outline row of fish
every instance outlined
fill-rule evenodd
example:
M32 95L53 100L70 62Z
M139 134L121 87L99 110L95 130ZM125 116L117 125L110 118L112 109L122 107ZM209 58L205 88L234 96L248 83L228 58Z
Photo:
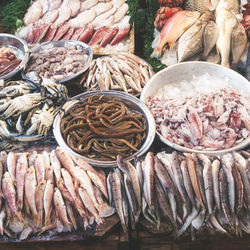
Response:
M24 20L25 27L18 31L18 35L26 39L29 44L35 44L43 41L72 40L78 40L84 42L88 42L90 39L90 45L94 46L99 44L103 47L109 44L113 46L125 38L128 34L130 29L129 18L125 17L128 11L128 4L123 0L105 2L96 0L88 0L84 1L76 0L72 1L66 0L48 0L42 1L38 0L33 2L25 15Z
M84 85L88 90L118 90L123 91L127 93L134 94L140 94L143 87L149 79L153 74L152 68L147 63L136 56L132 54L118 54L107 56L97 58L93 60L90 66L88 75L86 77Z
M94 169L85 161L81 159L72 157L67 153L58 147L50 152L44 151L41 153L34 152L30 153L17 153L9 152L7 155L3 150L0 155L0 190L1 194L0 201L0 234L5 235L23 240L32 235L39 235L49 230L51 236L53 233L68 232L74 230L85 230L95 223L102 223L103 218L113 214L116 210L107 204L108 194L105 173Z
M55 116L60 107L64 104L68 97L67 93L67 89L65 86L48 79L43 79L40 85L36 86L29 82L20 80L18 81L0 81L0 150L12 150L26 146L31 142L39 140L46 137L52 125Z
M250 234L250 171L249 167L250 157L250 153L245 151L225 154L225 155L210 157L203 154L178 154L175 150L171 155L163 151L155 154L149 151L143 160L137 160L134 165L125 161L119 156L117 158L118 169L110 172L107 181L110 198L110 204L114 204L124 230L126 232L129 220L133 229L139 219L140 214L149 222L159 227L162 221L166 221L172 225L174 235L178 237L185 233L190 227L192 233L207 230L210 232L215 231L225 234L234 234L241 236L243 231Z
M155 40L153 45L155 48L151 56L153 57L162 58L168 63L167 58L174 57L173 61L169 62L169 64L190 60L205 60L220 63L224 66L229 67L236 67L240 59L246 48L247 42L247 37L246 32L242 24L236 18L235 14L239 12L239 8L236 8L234 4L235 0L224 1L226 0L221 0L213 7L216 9L215 13L208 10L201 14L200 12L187 10L174 13L167 21L160 34ZM169 49L162 55L167 44ZM232 56L232 60L230 63L230 56Z

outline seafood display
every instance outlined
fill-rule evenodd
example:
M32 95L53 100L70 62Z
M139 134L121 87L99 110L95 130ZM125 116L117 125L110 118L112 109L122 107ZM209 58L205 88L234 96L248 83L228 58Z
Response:
M156 14L155 27L159 30L152 44L154 50L151 56L159 59L168 66L181 62L189 60L199 60L217 63L227 67L237 68L240 61L245 65L246 61L243 56L246 52L247 42L247 14L244 14L238 2L233 0L227 1L223 0L215 1L186 0L185 5L185 10L180 10L171 15L171 12ZM242 22L240 16L245 16ZM162 15L163 19L158 20ZM170 17L166 18L167 13ZM165 8L171 7L167 5Z
M7 47L1 47L0 50L0 77L5 75L14 70L21 62L21 60L17 58L15 54L11 48Z
M18 153L9 152L8 154L1 152L0 165L1 174L0 178L2 194L0 198L1 209L0 216L0 234L5 235L11 238L16 238L23 240L35 235L40 235L48 231L51 235L63 232L79 231L83 231L95 224L102 224L103 218L112 215L116 210L107 204L108 194L106 181L101 178L101 173L91 167L88 163L81 159L73 158L59 147L49 152L45 151L38 153L35 151L31 153L24 152Z
M115 160L117 155L120 154L124 157L130 156L137 151L143 143L146 136L146 126L144 118L142 114L130 108L125 103L114 98L102 95L94 95L85 100L80 100L70 107L62 118L60 125L62 135L68 146L74 151L87 158L103 161Z
M203 154L179 154L175 151L169 155L163 151L156 154L152 152L148 152L144 159L137 160L134 165L118 156L117 159L118 168L109 173L107 180L108 188L111 197L110 204L114 204L124 230L126 232L129 221L134 229L140 215L150 223L159 228L161 223L167 221L172 227L172 232L175 237L179 237L191 229L191 235L202 230L217 231L223 234L235 234L241 238L243 232L250 234L250 219L249 215L250 203L250 190L247 164L250 154L246 151L230 153L216 157L209 157Z
M90 91L95 90L117 90L136 95L141 93L143 87L149 79L154 73L150 65L143 60L136 56L132 54L126 54L124 53L101 57L94 59L90 65L88 74L84 82L84 86Z
M40 86L36 86L29 82L23 81L22 80L5 82L0 80L0 150L12 150L18 148L22 148L30 142L36 141L46 137L56 115L58 110L67 99L67 91L66 87L53 81L44 78Z
M91 0L83 1L78 0L70 1L66 0L60 1L45 1L47 4L41 3L43 2L38 0L33 2L24 17L24 27L18 31L18 35L23 38L30 44L34 44L46 41L69 40L78 40L87 43L92 47L98 48L101 47L106 47L111 50L114 45L119 43L128 36L130 30L129 17L127 14L129 8L125 0L112 0L104 2L99 0L89 1ZM121 51L128 51L127 44L124 44L117 47L121 47L124 49L118 49Z
M250 3L248 2L245 6L244 4L245 10L243 12L243 17L242 24L244 27L246 31L248 38L249 40L250 36Z
M146 103L155 118L157 130L160 134L171 142L189 148L203 150L212 150L229 148L240 143L249 136L249 130L250 114L248 97L244 95L234 87L225 85L224 88L219 87L206 91L211 84L206 85L205 76L193 80L194 84L188 85L192 90L182 94L182 96L171 94L175 85L174 84L167 89L161 88L157 95L147 98ZM203 89L198 90L195 86L199 86L194 82L202 80L204 81ZM188 82L183 81L183 86Z
M80 44L76 44L68 42L67 44L59 44L54 42L43 45L32 52L29 60L24 70L24 75L33 81L39 81L44 78L51 79L58 81L64 81L70 77L75 76L78 72L82 72L89 64L92 57L90 53L90 49Z

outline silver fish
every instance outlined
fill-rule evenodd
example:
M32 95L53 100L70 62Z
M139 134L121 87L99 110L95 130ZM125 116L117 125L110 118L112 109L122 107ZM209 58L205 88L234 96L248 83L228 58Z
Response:
M183 35L179 38L178 45L177 53L178 57L178 62L182 62L186 60L196 54L200 53L202 50L202 37L203 31L208 21L212 19L212 13L209 11L205 11L200 17L190 28L183 33Z
M202 37L203 45L203 51L202 55L200 59L204 61L206 60L208 56L211 51L215 46L219 36L219 30L215 22L210 20L205 27L203 33Z
M212 163L212 171L213 183L214 197L216 205L218 210L220 210L221 206L220 200L219 183L219 175L220 161L217 159L215 159Z

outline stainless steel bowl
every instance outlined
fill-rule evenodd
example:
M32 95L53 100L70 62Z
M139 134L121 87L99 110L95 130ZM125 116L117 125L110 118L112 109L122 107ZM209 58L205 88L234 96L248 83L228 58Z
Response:
M4 79L4 80L8 79L12 77L22 69L26 64L28 60L28 52L29 50L27 45L25 41L13 35L8 34L4 33L0 33L0 47L7 47L11 48L14 52L17 58L21 60L21 63L12 71L5 75L0 77L0 79Z
M185 62L183 63L176 64L158 72L148 81L142 92L140 97L141 101L145 103L148 97L156 95L159 89L170 83L176 83L176 87L178 88L178 83L184 80L188 81L192 80L194 75L197 76L207 73L212 76L216 76L218 78L224 79L230 84L244 93L250 96L250 85L248 80L235 71L220 65L211 63L203 62ZM165 138L157 131L156 132L162 142L171 147L177 150L185 152L203 153L210 154L221 154L244 148L250 144L250 137L246 138L245 140L238 144L232 147L227 149L217 150L197 150L188 148L174 143L170 141Z
M155 122L153 117L151 113L147 107L140 100L133 96L119 91L91 91L78 95L74 97L61 108L66 111L70 108L81 99L81 100L85 100L91 96L96 95L102 95L114 98L125 103L128 107L141 113L145 119L147 128L146 133L147 133L146 138L143 144L140 149L131 156L125 159L127 160L131 160L144 154L148 150L154 139L155 135ZM103 167L116 167L116 161L100 161L92 159L87 158L75 152L67 145L62 136L60 128L61 120L65 112L61 111L55 118L53 125L53 132L57 142L60 147L76 156L84 159L94 166Z
M69 40L60 40L58 41L51 41L42 43L34 48L31 52L30 56L32 56L32 53L42 51L40 50L49 49L55 47L64 47L68 48L71 46L75 46L80 49L80 48L83 49L83 53L88 56L88 58L85 64L82 68L82 69L73 75L62 79L57 81L57 82L66 84L71 82L68 82L86 71L88 68L91 62L93 57L93 53L91 47L84 43L79 41ZM33 78L28 77L25 72L26 67L25 67L22 72L22 77L27 80L38 83L40 82L39 79ZM29 59L26 65L28 66L29 62Z

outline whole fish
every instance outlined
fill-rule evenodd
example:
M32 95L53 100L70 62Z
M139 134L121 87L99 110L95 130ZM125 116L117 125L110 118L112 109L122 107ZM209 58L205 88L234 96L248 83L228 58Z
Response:
M77 230L77 226L75 217L73 209L69 202L66 201L65 203L66 207L67 213L71 222L72 223L75 230Z
M243 194L245 198L247 204L246 204L249 210L250 210L250 182L247 176L247 166L248 168L246 160L238 153L234 151L233 156L234 158L237 163L236 167L237 166L239 171L241 175L244 188L244 194Z
M50 153L49 158L50 156L51 167L52 165L53 170L56 180L57 183L58 181L61 177L61 165L59 159L57 158L55 150L52 150Z
M141 161L136 158L135 161L135 166L138 176L140 184L140 188L142 191L143 187L143 175Z
M2 163L1 158L0 156L0 209L2 206L2 199L3 195L2 190L2 179L4 168L4 167Z
M45 176L45 166L43 158L41 154L37 154L35 158L34 166L36 171L36 175L37 181L38 184L44 180Z
M52 208L52 204L54 191L54 187L53 183L49 180L48 180L45 187L43 199L44 210L44 214L45 220L44 225L47 226L49 225L51 221L50 220Z
M116 172L113 172L110 179L111 179L112 195L118 216L119 216L124 233L125 232L127 232L127 229L123 212L122 195L122 188L120 179L118 176Z
M223 233L228 234L226 230L222 227L216 218L215 215L212 214L210 217L210 220L212 224L219 232Z
M172 154L172 167L175 179L175 182L178 190L184 203L186 207L189 207L189 200L186 192L183 178L181 170L178 159L178 156L176 151L175 150Z
M203 33L202 37L203 51L201 58L202 61L204 61L206 60L208 56L211 51L215 46L219 36L219 30L215 22L210 20L205 27Z
M24 188L25 182L25 178L26 172L28 168L28 162L27 155L23 153L18 157L17 161L16 170L17 194L17 206L20 212L22 210L23 206Z
M6 171L3 176L2 183L2 188L3 194L6 202L6 206L7 208L7 203L10 210L22 223L26 224L20 211L17 210L16 199L16 194L14 186L13 181L8 171Z
M28 163L29 167L34 166L35 162L35 158L37 154L37 151L33 151L29 156L28 159Z
M51 180L52 183L54 183L54 174L53 167L52 166L48 166L50 167L46 168L45 177L46 182L47 180Z
M43 181L39 183L36 189L35 197L35 201L37 212L37 216L36 220L37 222L37 226L42 226L43 224L43 217L44 205L43 203L44 191L46 187L46 182L44 179Z
M233 30L232 35L231 47L232 55L232 61L231 66L232 68L236 68L241 57L247 45L248 40L247 37L246 32L243 26L239 21Z
M16 164L17 158L15 153L13 152L9 152L7 156L7 168L10 175L12 179L14 185L16 185L16 175L15 177L16 171Z
M213 183L214 197L217 208L219 211L221 208L220 196L219 185L219 177L220 161L217 159L215 159L212 163L212 173Z
M179 39L178 44L177 54L178 56L178 62L181 62L186 60L196 54L200 53L202 50L202 35L205 27L208 21L212 20L212 12L208 11L205 11L199 18L190 28L185 31Z
M41 153L44 162L45 168L46 169L51 165L50 162L50 157L48 152L47 151L43 151L42 154Z
M58 188L55 188L54 191L53 199L55 208L59 217L62 222L69 230L70 232L71 228L71 224L68 219L67 214L66 207L62 196Z
M231 38L232 32L237 23L237 20L234 14L229 10L222 8L217 11L216 12L216 23L219 30L219 34L218 39L216 43L217 50L218 50L221 56L221 65L228 67L230 66L229 60L231 43Z
M117 44L125 38L129 33L131 25L129 24L125 26L124 27L119 29L117 33L110 43L111 46L113 46Z
M0 233L2 236L4 232L3 227L4 229L4 220L6 216L6 214L5 207L3 206L0 213Z
M32 166L33 167L29 167L26 173L25 178L25 196L29 207L34 217L35 216L37 215L37 211L35 201L35 193L37 185L36 176L36 172L34 167Z
M155 48L151 56L152 57L160 58L164 48L167 43L171 51L176 41L183 33L185 31L190 27L196 22L200 15L201 14L197 11L178 11L173 14L167 21L164 26L160 34L160 41L159 45Z
M188 169L187 164L185 160L184 160L182 161L181 162L180 167L182 172L184 183L185 188L187 192L187 194L193 206L196 206L194 196L194 194L191 181L188 171Z
M153 202L153 185L154 161L154 156L153 152L148 152L142 164L143 169L143 173L144 183L143 189L145 193L145 198L149 207L153 214L154 209Z
M127 177L131 182L136 199L139 207L141 207L141 192L139 179L138 174L134 166L129 162L124 162L122 156L118 155L117 158L117 164L119 168L123 173L127 174Z
M213 182L212 171L211 162L209 158L204 154L198 154L198 158L202 161L203 165L203 175L205 192L207 207L208 205L208 209L210 216L213 212Z
M232 173L232 167L234 163L234 160L232 154L228 153L221 157L222 165L224 172L225 172L228 186L228 193L230 208L231 212L234 213L235 203L235 184L234 179Z

